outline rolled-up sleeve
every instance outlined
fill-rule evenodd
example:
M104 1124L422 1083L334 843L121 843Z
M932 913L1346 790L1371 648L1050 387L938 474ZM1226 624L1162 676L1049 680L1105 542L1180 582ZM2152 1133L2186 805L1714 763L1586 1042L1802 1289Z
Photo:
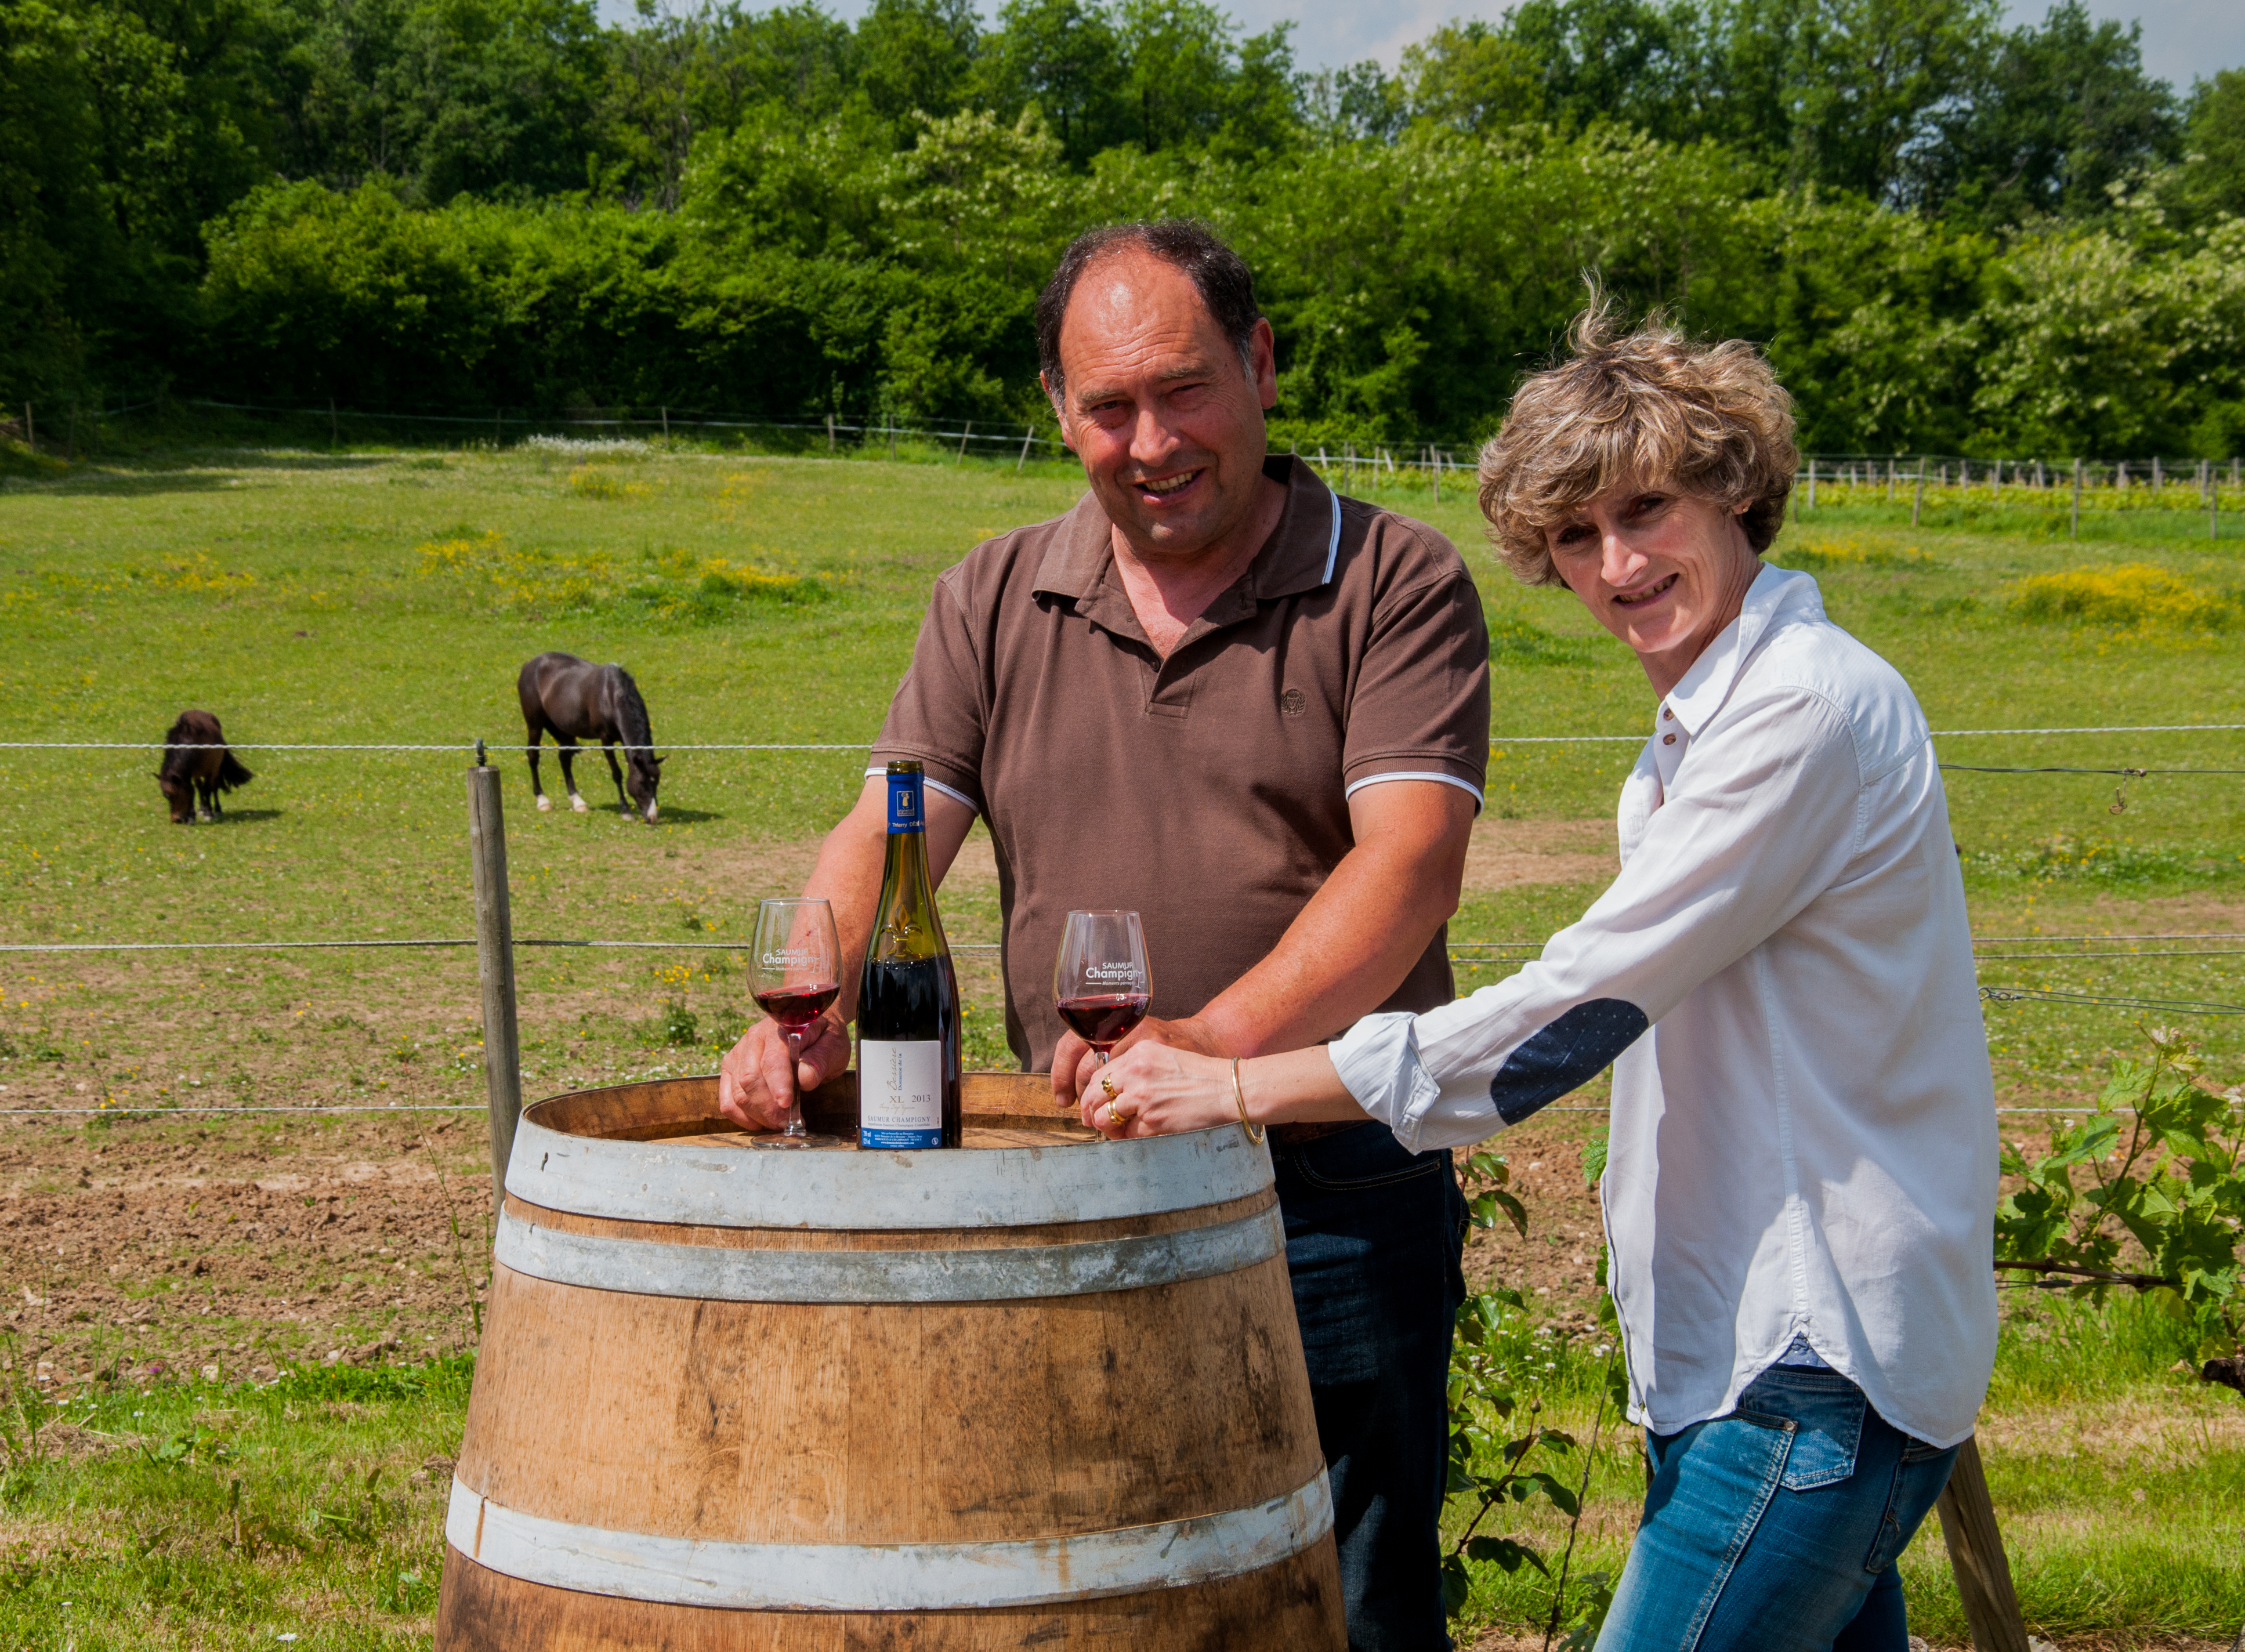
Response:
M1594 1076L1697 987L1761 944L1843 875L1861 838L1863 775L1848 721L1833 704L1808 690L1786 687L1726 708L1696 740L1619 876L1579 921L1551 938L1540 958L1512 978L1428 1012L1366 1017L1331 1047L1336 1070L1355 1100L1414 1152L1474 1142L1522 1121Z

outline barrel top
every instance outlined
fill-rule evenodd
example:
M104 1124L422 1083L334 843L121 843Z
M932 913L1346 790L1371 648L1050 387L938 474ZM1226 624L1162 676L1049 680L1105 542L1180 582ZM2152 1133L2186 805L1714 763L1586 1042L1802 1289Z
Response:
M610 1219L736 1227L856 1230L1013 1227L1101 1221L1219 1204L1271 1187L1273 1169L1267 1148L1250 1142L1238 1127L1122 1141L1080 1141L1056 1129L1052 1116L968 1115L998 1128L988 1139L1031 1143L953 1151L770 1151L716 1134L715 1079L625 1087L553 1098L526 1109L514 1140L505 1186L516 1198L549 1209Z

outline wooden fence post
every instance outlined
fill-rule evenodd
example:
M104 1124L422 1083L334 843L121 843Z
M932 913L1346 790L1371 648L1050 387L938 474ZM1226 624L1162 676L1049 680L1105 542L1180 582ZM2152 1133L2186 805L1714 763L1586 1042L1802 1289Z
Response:
M1441 498L1441 459L1439 450L1430 445L1428 450L1433 504L1439 505Z
M1921 456L1918 462L1915 483L1911 524L1914 530L1918 527L1923 504L1926 471L1925 459Z
M1977 1652L2029 1652L2030 1641L2024 1625L1975 1439L1968 1438L1958 1449L1948 1485L1937 1500L1936 1510Z
M1016 470L1018 474L1022 471L1034 436L1034 423L1026 423L1023 443L1017 461Z
M27 448L36 455L36 429L32 404L28 399L24 405Z
M667 444L669 436L667 404L658 404L663 437ZM831 414L829 417L830 430L830 448L831 446Z
M2078 541L2083 481L2083 463L2078 457L2073 462L2073 484L2072 513L2071 537Z
M521 1107L519 1030L505 845L499 770L485 762L481 741L478 742L478 765L467 772L470 832L492 1163L494 1214L503 1204L505 1175Z

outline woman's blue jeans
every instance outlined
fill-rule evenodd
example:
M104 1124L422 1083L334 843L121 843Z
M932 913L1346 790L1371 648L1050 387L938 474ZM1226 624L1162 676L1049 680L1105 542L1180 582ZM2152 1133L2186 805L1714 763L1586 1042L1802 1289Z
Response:
M1735 1412L1668 1435L1646 1434L1649 1480L1642 1521L1597 1649L1604 1652L1907 1652L1904 1597L1895 1563L1946 1483L1957 1448L1937 1449L1905 1435L1882 1419L1856 1385L1835 1371L1813 1367L1773 1366L1746 1388Z

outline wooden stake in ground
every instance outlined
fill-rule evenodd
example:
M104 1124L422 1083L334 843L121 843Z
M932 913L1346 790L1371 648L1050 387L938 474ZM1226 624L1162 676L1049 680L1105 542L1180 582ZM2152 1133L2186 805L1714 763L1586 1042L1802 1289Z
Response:
M1911 525L1914 530L1918 528L1923 503L1926 472L1925 460L1922 456L1918 462L1915 482L1915 491L1912 510Z
M2073 489L2072 511L2071 537L2078 541L2083 478L2082 461L2077 457L2073 463Z
M1936 1506L1977 1652L2029 1652L2029 1638L2025 1631L1975 1439L1969 1437L1959 1448L1948 1484Z
M519 1031L506 856L499 770L479 762L466 775L488 1108L494 1212L502 1205L506 1169L521 1107Z
M1016 471L1018 475L1021 471L1034 437L1034 423L1025 424L1025 431L1023 442L1017 461Z

